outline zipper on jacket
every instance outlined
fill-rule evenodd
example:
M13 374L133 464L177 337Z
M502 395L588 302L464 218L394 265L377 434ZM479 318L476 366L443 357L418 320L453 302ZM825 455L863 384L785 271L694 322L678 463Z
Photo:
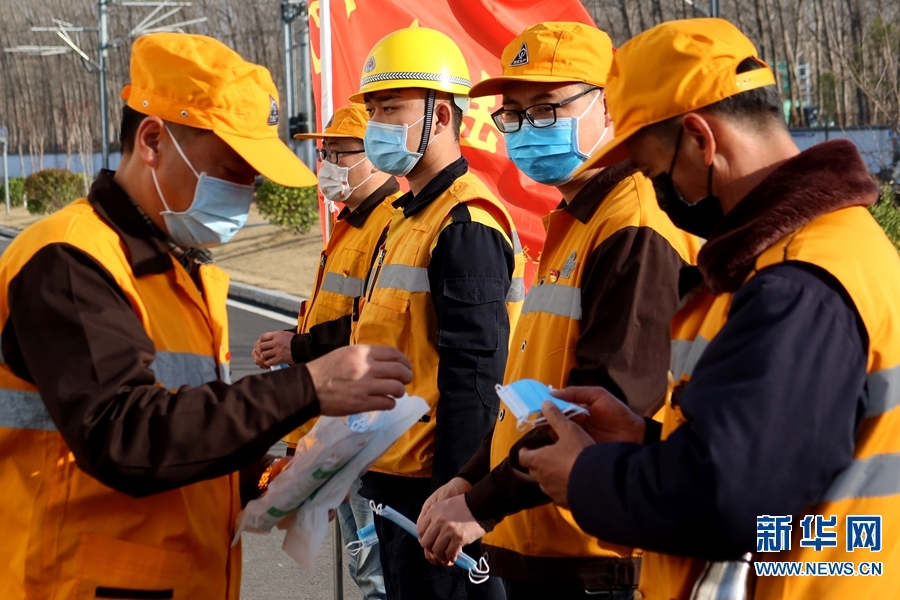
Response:
M386 247L384 245L379 252L375 269L371 275L366 295L367 301L371 301L372 294L374 289L374 285L378 278L383 264L386 252Z

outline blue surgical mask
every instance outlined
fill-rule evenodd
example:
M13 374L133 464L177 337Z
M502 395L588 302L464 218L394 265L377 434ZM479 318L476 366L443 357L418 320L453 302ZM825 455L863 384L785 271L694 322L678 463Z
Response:
M424 116L410 125L396 125L371 121L367 125L364 141L366 155L375 167L379 170L398 177L404 177L417 165L423 154L408 150L407 143L409 128L424 120Z
M600 96L599 92L579 117L558 117L555 124L549 127L535 128L526 119L519 130L506 135L507 153L518 169L531 179L540 183L557 186L564 184L571 180L574 173L590 156L603 140L609 129L608 125L594 146L586 153L580 151L578 139L578 123L591 108Z
M161 212L170 237L178 245L185 248L206 248L216 246L229 241L243 226L247 220L253 193L253 186L238 184L197 172L184 153L171 131L166 127L179 154L197 178L193 202L187 210L182 212L174 212L168 206L159 185L155 168L151 172L153 180L161 200L166 210Z

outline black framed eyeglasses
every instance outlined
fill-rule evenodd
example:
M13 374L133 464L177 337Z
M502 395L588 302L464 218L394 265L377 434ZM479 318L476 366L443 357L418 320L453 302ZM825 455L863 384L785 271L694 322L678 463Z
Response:
M549 127L555 124L557 120L556 110L594 91L602 89L595 86L556 103L543 103L534 105L523 110L500 109L491 114L492 119L501 133L511 133L519 130L523 122L523 117L528 120L531 125L537 128Z
M321 162L327 160L332 163L337 164L337 163L342 155L350 155L364 153L364 149L349 151L344 151L330 150L317 147L316 152L317 159Z

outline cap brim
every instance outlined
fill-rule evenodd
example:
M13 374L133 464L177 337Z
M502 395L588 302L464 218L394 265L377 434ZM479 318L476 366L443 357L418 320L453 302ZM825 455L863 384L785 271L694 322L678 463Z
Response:
M503 76L487 79L474 85L470 90L468 94L469 98L475 98L502 94L502 87L507 83L516 82L549 83L581 83L585 81L581 80L549 75L544 76L538 75L522 75L520 76Z
M608 143L601 148L584 163L572 176L576 177L588 169L608 167L623 161L630 157L628 150L624 144L637 130L618 134Z
M361 139L355 136L347 134L331 134L314 132L312 133L304 133L296 134L292 137L299 140L318 139L345 139L349 138L356 139Z
M214 132L251 166L267 179L288 187L307 187L317 185L317 177L279 138L255 139L250 139L216 131Z

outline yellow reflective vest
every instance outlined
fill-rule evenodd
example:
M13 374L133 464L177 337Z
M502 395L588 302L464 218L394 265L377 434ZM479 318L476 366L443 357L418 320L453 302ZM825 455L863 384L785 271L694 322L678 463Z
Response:
M581 285L590 254L613 234L630 227L650 227L667 241L686 264L695 264L699 245L697 238L677 229L659 207L651 182L640 173L625 176L603 199L595 214L584 224L565 210L558 209L543 219L548 233L534 279L524 303L522 314L512 336L504 384L530 377L558 389L566 386L570 371L577 366L575 347L581 333L582 299ZM533 557L577 558L619 558L639 556L639 550L602 542L582 531L568 510L551 503L506 517L484 539L485 545ZM515 417L502 404L491 442L491 469L495 468L509 456L510 449L528 430L518 431Z
M240 591L241 545L231 548L232 530L240 505L238 475L232 474L139 499L115 491L80 470L47 411L35 386L17 377L7 365L0 362L0 489L4 490L4 507L0 525L0 598L7 600L78 600L99 597L140 597L127 595L111 596L109 590L154 590L171 598L237 599ZM157 350L151 368L157 375L157 385L174 390L184 385L195 386L218 379L228 382L227 275L212 264L198 267L204 294L177 260L168 272L134 277L121 237L101 219L86 199L77 201L22 232L4 253L0 265L0 329L9 317L8 292L10 282L36 252L49 244L64 243L83 251L104 267L127 297Z
M838 546L817 551L799 546L802 528L795 515L790 551L755 556L759 560L790 561L883 561L884 573L878 577L832 577L768 576L756 578L755 600L882 598L894 595L900 588L900 539L900 519L893 513L900 499L900 388L900 257L865 207L849 207L825 214L779 240L758 257L748 280L763 268L788 261L800 261L821 267L837 279L852 299L869 337L867 365L870 407L858 431L853 463L836 477L820 501L803 513L837 517ZM723 329L734 294L713 295L704 289L688 300L673 320L670 389L664 412L663 439L686 421L676 402L681 387L689 383L693 369L709 342ZM687 600L706 562L688 558L645 552L640 588L646 600ZM845 527L847 515L881 515L883 547L877 554L867 550L847 552L845 538L851 534Z
M352 226L346 218L336 221L330 237L322 251L313 291L310 299L303 302L298 317L297 333L304 334L315 325L352 314L354 300L363 295L367 275L380 238L391 219L393 212L392 204L403 192L397 192L386 197L367 217L361 227ZM292 447L296 446L298 440L309 432L318 420L312 419L282 439Z
M515 326L524 295L523 282L524 264L522 248L511 218L503 206L477 177L467 172L461 176L422 212L406 218L402 209L395 210L387 238L370 276L366 295L360 305L359 320L354 325L350 343L392 346L404 352L413 365L413 382L407 386L407 393L424 398L430 407L429 413L402 435L372 467L372 471L418 477L430 477L432 464L436 410L439 394L437 385L438 361L436 319L427 271L431 255L444 228L452 223L451 208L465 202L472 220L499 231L514 250L515 263L511 287L506 299L511 329Z

